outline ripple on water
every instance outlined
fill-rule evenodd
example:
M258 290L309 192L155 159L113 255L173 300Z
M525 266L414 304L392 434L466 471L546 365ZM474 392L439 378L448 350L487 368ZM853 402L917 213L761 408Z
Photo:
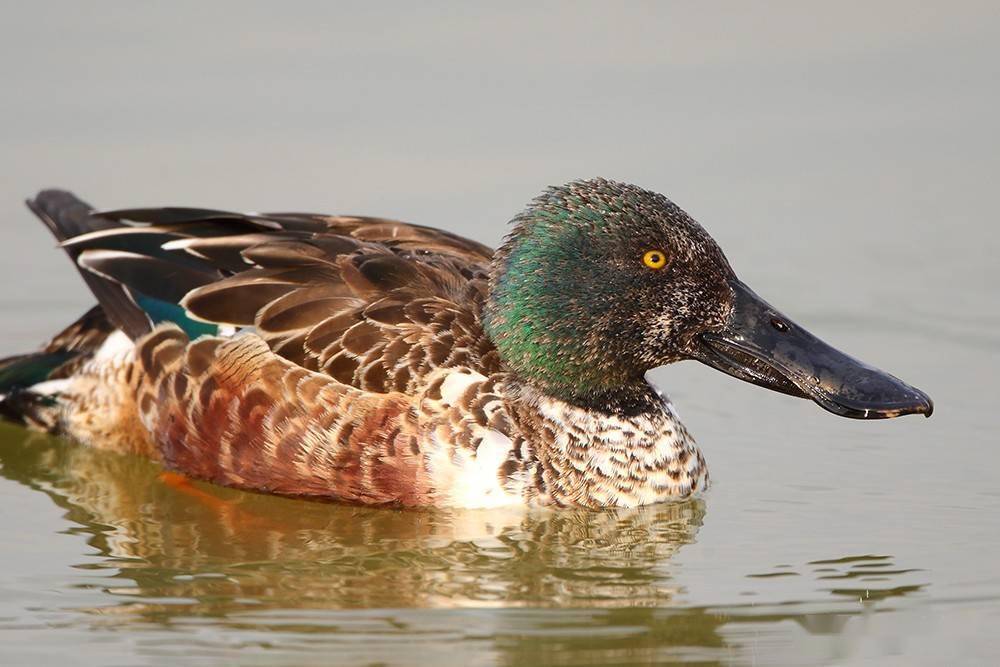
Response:
M194 656L210 662L226 659L235 650L260 649L294 664L311 664L302 657L334 652L343 662L430 663L445 665L488 664L605 664L675 660L727 662L767 635L788 643L848 634L854 619L905 608L905 601L924 590L923 571L884 554L862 554L783 563L744 575L756 588L741 593L751 598L787 580L809 581L816 595L802 602L701 607L687 604L673 556L696 540L706 515L705 503L696 501L624 511L591 512L401 511L349 507L260 496L198 484L191 490L161 482L158 467L142 460L100 452L16 431L17 446L0 446L2 476L46 493L65 513L71 534L85 536L88 554L60 580L45 582L61 594L0 621L0 629L42 635L56 628L84 644L115 636L138 654L172 661ZM166 639L183 632L183 641Z

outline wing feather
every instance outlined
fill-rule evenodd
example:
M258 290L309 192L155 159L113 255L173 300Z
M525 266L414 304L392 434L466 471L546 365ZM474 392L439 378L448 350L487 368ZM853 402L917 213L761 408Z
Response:
M255 328L275 353L307 369L321 371L343 383L374 392L417 391L429 371L442 366L465 365L485 375L500 369L494 348L482 330L480 314L487 287L492 249L446 231L382 218L294 213L247 214L209 209L172 207L125 209L94 214L119 225L65 240L79 255L79 266L136 292L181 305L192 318L221 325Z

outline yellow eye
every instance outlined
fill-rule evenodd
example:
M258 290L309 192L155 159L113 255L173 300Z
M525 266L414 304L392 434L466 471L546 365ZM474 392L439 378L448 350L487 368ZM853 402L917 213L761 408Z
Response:
M666 264L666 257L665 253L659 250L648 250L643 256L643 262L646 267L656 270L662 269Z

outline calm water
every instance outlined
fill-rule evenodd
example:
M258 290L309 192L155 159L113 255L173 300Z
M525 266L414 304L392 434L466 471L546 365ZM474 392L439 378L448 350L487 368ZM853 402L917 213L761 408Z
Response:
M622 512L406 512L361 509L256 496L203 485L169 486L152 465L0 425L0 663L14 665L374 665L995 664L1000 660L1000 390L1000 254L995 181L1000 169L1000 15L991 3L949 3L930 8L884 2L832 7L796 3L705 7L637 4L617 9L585 4L500 10L304 5L294 11L247 4L7 6L0 22L0 257L1 355L31 348L90 305L83 283L19 202L42 186L68 186L101 207L174 203L252 209L305 209L382 214L440 226L496 244L508 219L544 185L593 174L628 180L665 192L707 226L744 280L773 304L835 345L907 379L936 399L935 416L864 424L835 418L811 404L754 388L692 363L653 372L705 449L715 487L700 501Z

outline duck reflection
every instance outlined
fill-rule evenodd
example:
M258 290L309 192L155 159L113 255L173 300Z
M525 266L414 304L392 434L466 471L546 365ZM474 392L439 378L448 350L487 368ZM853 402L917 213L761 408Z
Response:
M189 613L217 614L242 605L287 608L429 607L542 605L603 607L664 605L675 595L668 560L683 545L693 541L705 513L702 501L611 511L440 510L423 512L351 507L248 494L162 475L160 469L144 460L75 446L56 439L5 427L0 434L0 459L4 476L45 492L83 529L103 560L87 566L115 570L107 590L124 611L156 613L163 598L174 611L179 603Z
M90 449L0 425L0 475L46 493L87 538L97 555L80 564L82 587L100 589L108 601L82 610L87 627L106 630L195 628L199 623L227 630L220 635L199 635L198 651L229 659L233 638L287 651L288 664L300 664L301 651L334 651L348 664L412 664L429 636L427 664L471 665L484 643L494 651L497 664L657 664L673 658L695 658L703 664L729 664L736 655L750 656L763 635L775 642L804 641L789 628L801 628L809 637L837 636L849 643L851 620L887 610L886 604L922 589L898 580L915 570L897 567L890 556L868 554L832 558L746 575L760 591L791 576L810 576L834 605L746 605L711 608L676 606L670 559L680 548L694 540L705 513L701 501L604 512L394 511L323 504L251 494L173 479L145 460ZM188 655L191 644L153 641L159 656ZM467 605L481 611L453 611Z

